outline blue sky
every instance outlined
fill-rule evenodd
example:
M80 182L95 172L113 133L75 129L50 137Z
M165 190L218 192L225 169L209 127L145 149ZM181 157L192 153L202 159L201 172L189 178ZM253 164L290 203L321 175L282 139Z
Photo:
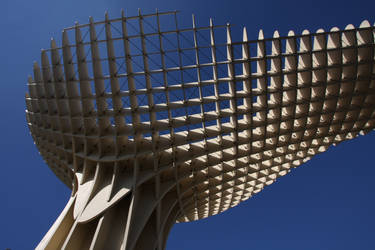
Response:
M67 0L63 1L47 0L3 0L0 4L0 65L1 79L0 104L1 124L0 156L2 160L0 188L0 249L30 249L35 247L60 213L68 199L70 192L52 173L39 155L26 126L24 96L26 89L27 76L32 73L32 64L34 60L40 61L40 49L48 47L51 36L60 40L62 28L74 25L75 21L86 23L91 15L97 20L104 18L104 12L108 10L110 17L119 17L121 8L125 9L127 15L136 15L138 7L145 13L153 12L157 8L162 11L180 10L180 20L188 25L191 19L191 13L195 14L199 25L208 25L209 17L213 17L216 24L230 23L234 25L233 32L234 41L242 38L241 31L243 26L247 27L250 39L256 39L259 28L263 28L266 36L271 36L274 30L278 29L281 35L286 35L288 30L292 29L299 33L306 28L312 31L322 28L327 30L333 26L343 27L350 22L357 26L366 18L373 24L375 20L375 1L353 1L245 1L233 0L229 1L197 0L183 1L161 0L157 1L135 0L122 1L114 0ZM375 198L375 164L373 159L375 139L375 132L365 136L343 143L314 158L267 188L249 200L222 214L200 221L175 225L171 232L167 247L168 250L213 249L217 250L236 249L315 249L375 249Z

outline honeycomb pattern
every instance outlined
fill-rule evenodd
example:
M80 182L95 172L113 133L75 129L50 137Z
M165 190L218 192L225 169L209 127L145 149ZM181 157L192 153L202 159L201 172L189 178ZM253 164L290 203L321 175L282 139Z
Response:
M87 166L123 169L126 175L133 176L133 190L142 185L172 183L178 205L177 222L198 220L224 211L247 199L320 152L326 151L328 147L371 131L375 126L374 35L374 29L366 20L357 28L349 24L344 30L333 28L327 32L321 29L312 34L305 30L300 36L291 31L283 37L276 31L272 38L265 38L260 30L258 39L250 41L244 28L243 41L232 42L230 25L218 26L197 27L193 17L193 27L180 29L177 24L176 11L110 19L107 14L104 21L94 22L91 18L89 23L64 29L60 48L53 39L50 48L42 51L41 66L34 64L34 76L28 80L29 92L26 96L26 116L32 136L41 154L49 166L64 183L75 190L74 177ZM155 191L160 197L169 193Z

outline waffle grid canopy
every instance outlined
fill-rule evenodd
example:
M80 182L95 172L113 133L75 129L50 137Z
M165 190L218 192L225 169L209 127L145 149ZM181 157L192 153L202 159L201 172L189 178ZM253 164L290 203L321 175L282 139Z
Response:
M349 24L343 31L333 27L329 32L319 29L314 34L305 30L300 36L291 31L283 38L276 30L272 38L265 38L261 30L257 40L249 40L244 28L242 41L232 41L230 25L217 26L211 21L207 27L198 27L193 17L192 27L180 28L177 22L177 12L158 12L143 16L140 11L138 16L110 19L106 13L104 21L94 22L91 17L88 24L74 26L63 30L61 46L52 40L50 49L42 50L41 65L34 63L34 76L28 80L29 92L26 96L26 116L31 133L40 153L53 171L73 191L68 205L38 247L43 248L55 247L83 249L83 244L99 250L104 239L109 239L115 250L118 243L126 249L163 249L170 227L176 222L193 221L220 213L247 199L320 152L326 151L328 147L369 132L375 128L374 29L366 20L357 28ZM115 217L126 221L109 235L105 229ZM145 235L148 229L155 233Z

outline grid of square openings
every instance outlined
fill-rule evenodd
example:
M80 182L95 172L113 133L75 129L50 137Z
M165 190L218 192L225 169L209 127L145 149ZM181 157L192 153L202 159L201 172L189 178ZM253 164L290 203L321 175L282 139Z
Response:
M193 20L193 28L179 29L177 24L176 11L131 17L125 17L109 20L107 15L105 21L81 25L65 29L66 33L74 33L69 36L75 38L75 45L64 45L56 50L72 49L71 62L74 67L74 74L79 80L75 81L81 99L89 99L81 104L86 106L85 116L95 116L99 127L101 120L104 127L114 127L124 123L124 134L131 136L140 133L147 137L156 129L161 134L170 134L172 127L175 132L211 126L218 126L222 123L243 119L245 115L255 117L246 119L266 122L267 117L274 118L281 115L279 108L271 108L281 104L286 97L291 101L297 97L297 82L304 82L303 75L316 66L311 64L310 50L313 49L314 60L323 61L322 56L328 51L335 62L331 61L330 68L341 67L336 55L345 44L328 50L325 46L327 33L306 34L281 38L276 33L273 38L230 43L230 28L225 26L211 26L197 28ZM87 69L86 75L80 69L80 64ZM311 47L311 38L314 38L314 48ZM304 102L308 104L310 97L306 97ZM309 84L305 89L312 88ZM300 89L299 94L305 94ZM280 51L285 48L285 52Z
M105 21L95 22L91 19L89 24L73 26L64 30L65 36L75 40L72 44L68 41L63 41L62 47L49 49L53 52L61 53L61 64L66 64L63 58L70 54L69 62L74 72L69 84L73 85L82 101L82 106L84 117L93 117L100 130L112 131L115 126L124 128L122 132L131 139L138 133L146 137L151 136L154 130L161 134L170 134L172 126L175 132L211 126L216 126L217 122L215 118L208 119L204 114L216 112L218 108L222 109L229 108L228 80L216 80L227 78L228 74L227 63L226 42L214 44L214 36L218 38L225 37L227 25L219 26L196 27L193 20L193 27L182 29L178 27L176 11L152 14L118 18L109 20L107 14ZM229 122L229 117L223 117L220 122Z

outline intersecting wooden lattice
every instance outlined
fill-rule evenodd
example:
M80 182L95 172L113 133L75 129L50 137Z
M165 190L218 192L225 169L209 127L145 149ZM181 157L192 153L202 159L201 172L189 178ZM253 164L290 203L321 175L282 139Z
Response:
M261 30L257 40L249 41L245 28L242 42L232 42L230 25L219 26L197 27L194 20L191 28L180 29L177 24L176 11L143 15L139 12L139 16L109 19L107 14L104 21L78 25L64 29L61 48L52 40L50 49L42 51L42 68L34 63L34 77L28 79L29 92L26 96L28 126L40 153L57 176L73 190L71 198L63 212L39 245L38 249L164 249L168 233L174 223L197 220L222 212L244 201L316 154L327 150L329 146L373 130L375 125L374 28L365 20L358 29L349 24L343 31L333 27L329 32L320 30L312 34L305 30L300 36L291 31L283 38L276 31L272 38L264 38ZM69 32L75 39L73 44L68 41ZM227 38L217 39L223 33Z

